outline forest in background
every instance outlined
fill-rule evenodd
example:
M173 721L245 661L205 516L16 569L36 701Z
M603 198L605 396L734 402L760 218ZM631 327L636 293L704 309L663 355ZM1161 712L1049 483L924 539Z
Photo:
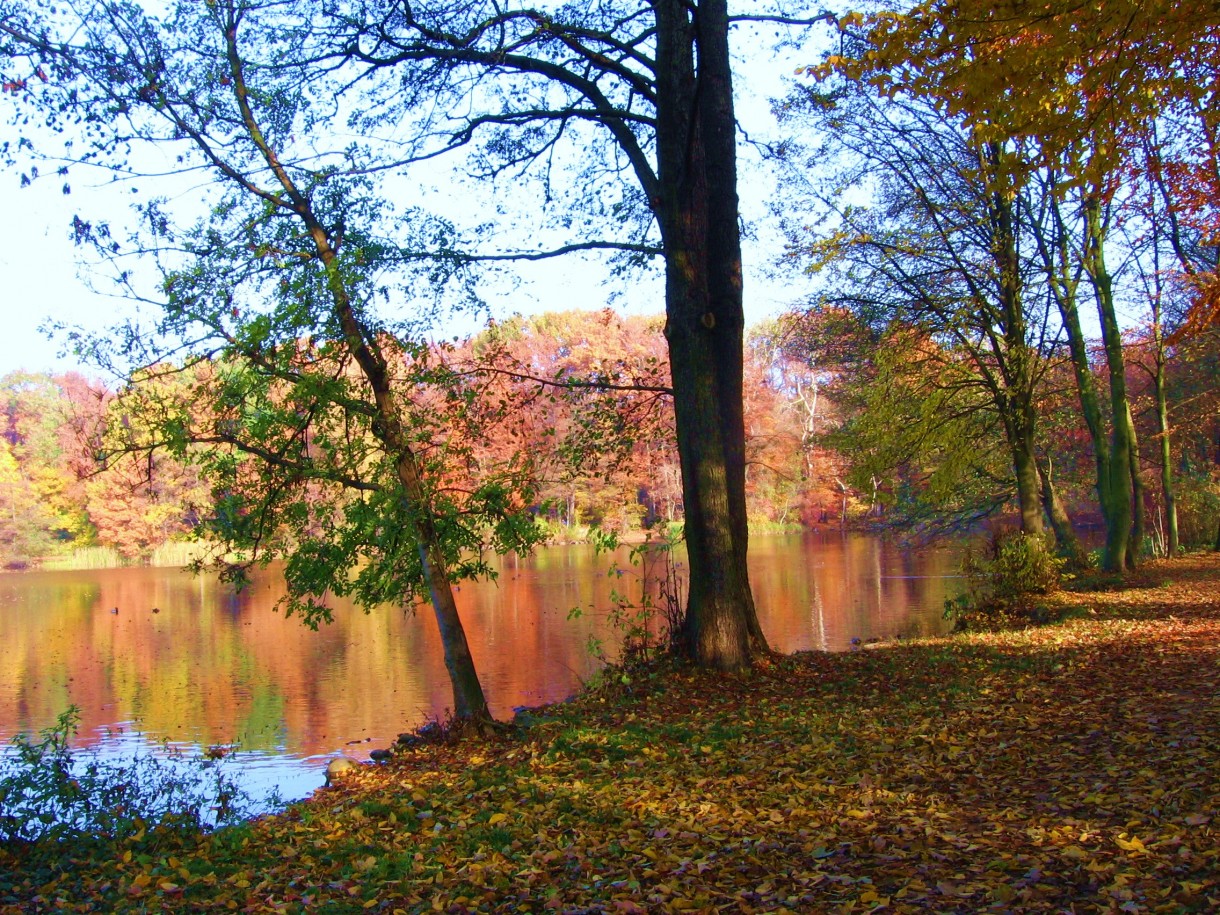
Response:
M939 412L934 428L911 413L934 403L943 352L929 341L906 348L901 372L875 358L879 341L848 312L800 311L757 325L748 334L746 385L749 517L755 531L827 525L958 533L987 518L1013 517L1015 505L1002 434L983 414L956 424ZM661 317L626 317L604 310L551 313L494 323L475 337L434 349L451 366L479 365L497 377L501 397L512 404L511 421L479 442L464 464L469 477L515 450L534 455L528 489L537 496L530 511L550 542L583 541L594 527L628 538L682 521L683 505L669 400L659 388L669 383ZM142 437L132 399L78 373L55 375L10 372L1 381L3 435L0 439L0 559L7 568L126 563L184 564L219 500L187 457L126 447ZM1166 391L1174 423L1171 454L1184 546L1212 545L1220 515L1220 340L1212 333L1172 348ZM1038 405L1058 483L1079 523L1099 526L1088 431L1072 396L1072 379L1065 354L1061 353L1039 389ZM1129 383L1140 438L1157 443L1152 339L1146 330L1126 335ZM1149 555L1166 553L1163 495L1153 484L1145 490ZM1161 478L1160 447L1143 450L1140 471L1149 482ZM594 375L625 390L574 388ZM1095 373L1104 373L1095 347Z
M432 349L431 357L457 370L466 367L494 378L495 396L511 406L511 417L479 437L454 472L453 486L473 485L482 466L494 466L512 452L532 455L525 488L536 496L530 511L550 541L585 540L591 526L626 536L682 519L681 481L673 442L672 411L664 392L645 389L669 384L660 317L626 317L604 310L554 313L494 323L476 337ZM220 495L202 481L189 456L129 448L147 435L135 415L148 407L148 394L116 393L77 374L51 376L14 372L2 378L4 434L0 447L0 550L10 568L96 546L110 549L118 561L147 562L160 555L181 562L182 551L162 550L167 544L190 540L205 519L214 517ZM816 432L836 424L833 401L820 393L830 377L787 349L776 325L755 330L749 359L750 491L753 522L780 527L837 521L843 498L841 462L817 440ZM174 368L157 383L163 393L183 384ZM594 375L623 390L582 387ZM432 442L453 452L453 441Z
M1012 26L993 6L921 5L903 13L809 12L789 4L617 0L545 11L501 3L183 2L152 10L139 2L0 4L0 51L22 72L4 83L20 141L5 149L23 184L96 172L131 185L130 213L103 206L72 219L72 237L120 294L143 307L103 333L64 328L81 358L122 378L92 460L129 473L127 492L153 492L162 478L207 487L178 517L213 546L200 561L240 584L254 565L282 559L289 594L283 606L313 624L331 618L326 597L351 595L364 607L430 597L453 681L456 717L485 729L491 723L453 595L456 583L493 574L489 556L529 550L558 522L629 531L680 511L662 478L676 451L689 580L676 647L701 666L740 670L767 650L746 567L749 523L779 519L837 519L948 531L1011 513L1024 536L1050 537L1073 566L1087 561L1080 523L1101 519L1103 571L1124 574L1149 552L1173 553L1215 528L1214 340L1220 309L1215 25L1165 4L1125 4L1053 13ZM453 313L486 313L486 280L525 262L598 256L607 270L607 302L648 263L664 268L664 360L647 346L578 355L513 321L443 345L433 336ZM746 333L742 243L762 230L772 259L810 276L772 332ZM744 59L760 60L771 48L804 56L762 136L738 124L733 86ZM775 185L770 218L747 219L737 194L756 180ZM201 182L189 201L171 188L188 173ZM819 424L822 395L840 414Z

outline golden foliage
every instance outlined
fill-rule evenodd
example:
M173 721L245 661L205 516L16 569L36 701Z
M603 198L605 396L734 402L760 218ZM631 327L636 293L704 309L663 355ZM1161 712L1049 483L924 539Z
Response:
M283 815L204 837L146 836L121 848L0 851L0 905L15 911L290 910L408 912L880 911L884 912L1215 911L1220 902L1220 746L1220 554L1147 566L1129 589L1059 596L1081 616L1061 626L892 646L848 654L772 658L749 674L727 676L673 667L618 676L573 703L531 712L528 730L511 740L427 744L377 768L367 767Z

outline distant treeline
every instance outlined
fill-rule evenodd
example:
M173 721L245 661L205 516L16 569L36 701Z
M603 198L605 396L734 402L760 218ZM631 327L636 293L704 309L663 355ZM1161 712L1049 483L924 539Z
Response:
M1000 431L983 410L975 421L932 411L921 430L910 400L918 397L920 371L935 372L952 353L926 358L939 343L892 331L885 342L863 336L847 315L793 313L755 327L748 338L745 399L749 457L747 484L752 526L763 529L849 523L949 529L1014 512L1014 486ZM627 536L683 519L682 486L672 427L668 366L661 317L626 317L605 310L552 313L494 323L473 337L439 348L436 357L456 366L474 360L497 367L503 387L482 394L513 402L512 433L471 444L459 473L477 484L479 466L495 464L514 449L532 453L533 514L553 540L583 540L593 526ZM137 427L145 413L126 397L76 373L53 375L12 372L0 381L4 407L0 455L0 563L16 568L51 557L79 556L82 563L182 561L187 552L173 543L189 540L215 511L217 498L186 458L168 448L149 450ZM1170 368L1166 393L1174 423L1170 453L1184 545L1212 543L1220 513L1220 421L1216 383L1220 344L1206 336L1179 347ZM1066 360L1046 374L1038 403L1046 438L1045 455L1061 497L1079 523L1097 520L1090 438L1074 399ZM1163 495L1156 485L1162 453L1154 421L1155 393L1143 355L1152 351L1137 334L1126 342L1135 419L1141 434L1148 552L1163 551ZM878 373L878 344L903 363L903 373Z
M522 448L545 459L534 461L535 516L555 539L582 539L593 525L624 535L683 518L681 477L673 436L666 347L660 317L624 317L606 310L554 313L496 323L472 338L439 348L437 356L455 364L473 357L500 365L505 384L532 394L516 397L511 441L500 441L505 450ZM169 542L188 540L214 510L216 498L192 466L170 448L149 450L139 427L147 413L147 390L138 406L119 393L76 373L53 375L12 372L0 380L4 400L0 449L0 562L12 568L90 548L89 564L110 552L123 561L146 562ZM792 526L836 520L843 504L840 461L816 442L816 433L834 423L833 404L817 392L826 374L789 356L763 327L751 352L746 395L751 459L748 481L753 521L759 525ZM479 463L495 464L496 454L467 456L462 473L476 477ZM477 448L495 450L496 439Z

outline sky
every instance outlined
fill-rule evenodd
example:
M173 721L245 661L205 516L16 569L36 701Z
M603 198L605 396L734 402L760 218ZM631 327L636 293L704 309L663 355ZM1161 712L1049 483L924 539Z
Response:
M91 374L70 351L63 335L47 335L50 323L60 322L100 333L133 310L131 302L90 288L106 289L105 282L91 284L87 251L72 244L72 218L77 213L94 218L114 199L113 207L124 206L121 195L76 184L70 196L62 194L62 179L45 179L21 188L17 173L0 171L0 210L11 217L0 222L0 376L15 370L59 372L77 370ZM639 277L624 287L611 288L597 266L576 255L557 262L520 264L514 271L520 283L512 290L490 290L489 305L494 317L576 308L598 309L610 304L618 310L638 314L658 314L664 312L660 274ZM766 252L747 243L746 257L751 261L746 291L748 324L759 321L791 303L793 288L764 278L770 258ZM436 328L438 338L470 333L478 322ZM757 210L762 203L747 176L741 194Z
M91 293L78 275L77 254L68 237L73 209L78 200L63 195L61 187L44 180L22 189L16 172L0 171L0 210L7 215L0 225L0 375L19 368L35 371L71 369L76 366L76 359L59 357L60 346L39 330L46 321L54 319L103 325L105 317L122 304Z
M121 189L116 189L105 175L90 174L73 169L71 194L63 194L64 179L50 173L22 188L18 171L0 169L0 210L10 217L0 221L0 376L17 369L58 372L74 370L95 374L70 352L63 336L48 337L47 326L56 321L101 333L132 310L131 302L91 289L85 249L73 246L71 226L74 213L95 221L100 213L115 212L128 206ZM487 298L494 318L572 308L601 308L609 304L621 311L639 314L658 314L664 311L659 272L627 282L609 280L604 271L588 259L570 256L557 261L518 265L519 282L511 289L491 289ZM767 133L771 122L769 97L783 93L783 80L810 57L794 51L791 62L768 56L762 67L755 60L742 67L737 79L739 119L752 138ZM780 312L800 295L792 277L780 282L767 277L777 251L774 237L766 245L745 240L747 324ZM758 157L743 154L740 193L744 217L756 224L762 219L773 187L769 176L749 164ZM437 328L436 337L470 334L479 322L469 319L463 324ZM180 194L190 194L190 181L184 181ZM469 208L471 201L459 199L450 202Z

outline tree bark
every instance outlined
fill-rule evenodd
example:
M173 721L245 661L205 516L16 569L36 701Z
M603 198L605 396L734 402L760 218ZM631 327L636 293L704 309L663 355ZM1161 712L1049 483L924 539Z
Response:
M1022 531L1027 534L1040 534L1044 532L1043 517L1043 508L1040 497L1043 487L1040 482L1033 444L1033 422L1017 416L1012 423L1013 429L1010 435L1010 450L1013 459Z
M1121 335L1116 316L1111 279L1104 258L1104 233L1100 201L1095 194L1084 200L1085 233L1084 266L1093 286L1098 309L1107 364L1110 389L1111 429L1108 453L1104 461L1099 457L1099 497L1106 524L1106 542L1102 565L1105 570L1119 572L1131 566L1134 559L1130 553L1130 539L1133 526L1133 431L1127 395ZM1100 436L1094 436L1096 448Z
M1024 282L1017 243L1016 216L1012 196L995 189L988 196L990 239L999 281L999 321L1002 340L992 345L1003 385L993 395L1001 409L1014 469L1022 531L1028 534L1040 534L1044 531L1038 472L1035 455L1035 435L1037 415L1034 408L1037 355L1032 349L1027 338L1028 329L1023 302ZM994 175L1003 174L1005 151L1002 144L990 143L979 152Z
M1128 551L1127 565L1132 570L1144 553L1147 534L1146 490L1140 469L1139 442L1132 415L1128 404L1127 414L1132 501L1132 516L1131 541Z
M748 539L745 493L745 432L742 397L744 320L736 168L736 142L725 0L702 0L694 20L683 0L659 0L655 4L657 20L657 150L660 199L656 203L666 262L666 332L670 352L678 449L681 461L691 583L683 633L687 652L698 664L726 669L743 667L767 647L757 617L746 566Z
M1173 476L1171 431L1165 370L1166 357L1159 308L1154 319L1154 341L1156 348L1154 383L1156 406L1157 430L1160 444L1162 497L1165 505L1166 521L1167 550L1168 556L1176 556L1179 549L1179 535L1175 487Z
M1037 460L1037 467L1040 479L1043 506L1055 537L1057 547L1060 554L1065 557L1072 568L1084 568L1087 564L1087 555L1080 542L1070 518L1058 495L1054 482L1050 460L1044 455L1040 455Z

